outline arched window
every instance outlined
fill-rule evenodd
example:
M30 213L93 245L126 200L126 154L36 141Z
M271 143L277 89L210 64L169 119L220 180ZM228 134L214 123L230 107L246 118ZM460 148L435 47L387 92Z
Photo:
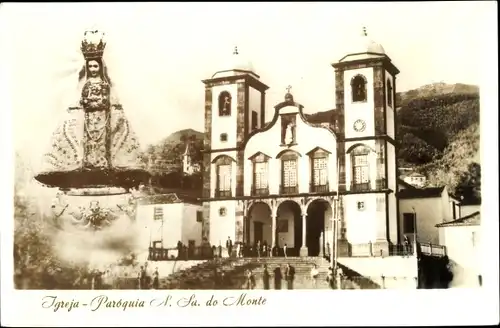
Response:
M367 82L365 77L361 75L356 75L351 81L352 97L352 101L355 102L362 102L367 100Z
M282 174L281 181L281 186L280 190L281 194L293 194L298 193L298 156L296 152L287 151L280 157L281 161L281 170Z
M329 188L328 187L328 152L322 149L318 148L310 154L311 170L311 177L310 192L327 192Z
M224 91L219 94L218 103L219 112L219 116L230 116L231 114L231 96L229 92L225 91Z
M390 79L388 79L387 82L387 101L388 105L392 107L393 105L393 88Z
M227 142L228 137L227 133L222 133L220 136L220 141L223 142Z
M216 184L215 197L231 197L232 183L232 164L233 160L227 156L220 156L215 160L216 176Z
M263 153L259 153L251 159L253 166L253 176L252 191L252 195L269 195L269 157Z
M370 149L364 145L360 145L355 148L351 151L352 174L352 190L357 191L370 190L370 178L369 157Z

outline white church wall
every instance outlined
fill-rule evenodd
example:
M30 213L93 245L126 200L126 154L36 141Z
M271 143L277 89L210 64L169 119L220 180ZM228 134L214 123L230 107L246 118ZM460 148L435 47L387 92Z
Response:
M236 223L236 219L237 201L231 200L229 201L216 201L210 202L210 234L209 241L211 245L219 246L219 242L225 248L225 242L229 236L235 242ZM221 215L221 208L225 208L225 215Z
M375 215L377 206L376 201L377 194L357 194L353 195L344 195L344 214L346 233L346 237L349 242L353 244L364 244L375 241L377 236L377 216ZM358 202L364 202L364 210L358 210Z
M386 145L387 149L387 174L388 188L394 191L398 190L397 189L397 183L396 160L395 147L391 144L387 142L385 145Z
M281 117L279 117L275 125L268 130L258 133L250 138L246 146L244 156L245 160L244 177L244 195L250 195L253 177L253 172L252 163L248 158L259 152L261 152L271 157L269 161L269 190L271 194L279 193L279 189L281 182L281 160L276 156L285 150L290 150L300 154L298 162L298 182L299 192L304 193L309 192L311 175L311 166L310 157L306 154L317 147L321 147L330 153L328 159L328 178L330 190L334 190L336 186L336 138L331 132L323 128L310 126L301 120L296 107L288 106L280 110L280 114L285 113L297 113L296 126L296 137L297 145L287 146L281 146Z

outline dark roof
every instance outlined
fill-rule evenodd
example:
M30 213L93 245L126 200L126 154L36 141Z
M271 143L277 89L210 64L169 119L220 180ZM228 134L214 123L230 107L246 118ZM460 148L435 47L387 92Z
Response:
M139 204L143 205L150 204L162 204L181 203L181 202L193 204L201 204L201 202L197 199L201 197L201 189L191 189L169 188L146 187L140 192L144 195L139 198Z
M437 228L442 227L461 226L473 226L480 225L481 218L480 216L480 212L478 211L471 214L455 220L453 221L441 223L436 225Z
M138 204L141 205L164 204L182 203L182 200L178 198L176 194L172 193L170 194L148 195L143 196L139 198L138 199Z
M468 197L460 200L460 204L461 206L474 205L481 205L481 200L482 199L473 197L469 198Z
M441 197L441 195L445 187L443 186L441 187L432 187L424 188L404 189L399 191L398 193L399 199L425 198L430 198Z

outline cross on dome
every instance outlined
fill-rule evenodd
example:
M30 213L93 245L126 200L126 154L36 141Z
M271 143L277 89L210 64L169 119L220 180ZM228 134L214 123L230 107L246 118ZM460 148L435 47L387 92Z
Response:
M289 92L290 94L290 90L292 89L292 87L290 84L286 89L288 94Z

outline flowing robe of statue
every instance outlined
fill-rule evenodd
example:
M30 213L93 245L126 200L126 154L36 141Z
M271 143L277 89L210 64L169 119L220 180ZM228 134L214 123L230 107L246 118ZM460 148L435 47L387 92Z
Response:
M144 163L139 159L140 152L138 140L135 134L132 130L107 74L107 68L102 57L102 51L96 55L82 45L82 50L86 62L81 74L78 86L80 99L75 99L76 106L68 108L67 118L57 128L53 135L51 144L43 159L41 173L35 178L43 184L51 187L68 188L102 187L107 186L130 188L135 187L145 179Z

